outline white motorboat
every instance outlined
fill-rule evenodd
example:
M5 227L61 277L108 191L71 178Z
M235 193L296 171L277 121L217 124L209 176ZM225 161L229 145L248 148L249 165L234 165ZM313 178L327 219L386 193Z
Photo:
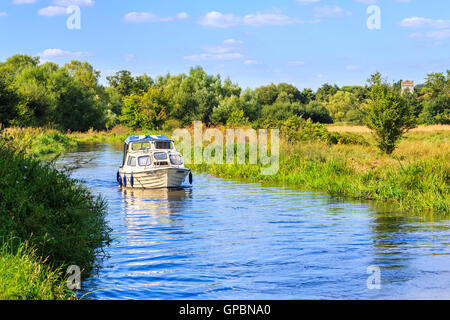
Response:
M192 174L190 169L185 168L183 157L176 149L173 140L165 136L159 135L146 135L144 136L132 136L126 139L123 150L123 162L117 173L117 180L120 186L130 188L150 189L163 188L179 188L189 175L189 183L192 183Z

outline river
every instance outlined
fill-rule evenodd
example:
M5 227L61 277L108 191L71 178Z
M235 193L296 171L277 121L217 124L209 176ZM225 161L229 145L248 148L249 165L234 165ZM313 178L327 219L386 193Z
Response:
M102 195L108 203L108 222L112 230L113 243L105 249L108 257L103 260L98 271L83 280L83 289L93 299L450 299L450 219L426 216L418 217L368 203L337 199L320 193L302 192L293 188L241 182L218 178L204 174L195 174L193 186L178 190L121 190L115 181L117 169L122 160L121 147L108 144L84 144L75 152L66 154L58 161L58 165L72 168L72 176L83 181L94 193Z

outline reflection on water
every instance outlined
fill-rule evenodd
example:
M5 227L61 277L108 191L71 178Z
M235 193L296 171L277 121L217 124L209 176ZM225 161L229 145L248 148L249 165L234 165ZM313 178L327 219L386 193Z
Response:
M114 243L106 250L109 255L96 275L84 281L84 290L89 291L103 289L90 296L99 299L304 299L351 298L355 299L402 298L450 298L449 244L450 222L447 218L410 216L366 203L338 200L321 194L300 192L292 189L215 178L208 175L196 175L193 188L174 190L135 190L118 188L114 179L121 156L121 149L104 144L82 147L78 152L68 154L59 162L63 167L78 164L72 175L82 180L96 192L102 194L109 203L109 223L113 230ZM366 268L372 264L381 268L382 290L368 290Z

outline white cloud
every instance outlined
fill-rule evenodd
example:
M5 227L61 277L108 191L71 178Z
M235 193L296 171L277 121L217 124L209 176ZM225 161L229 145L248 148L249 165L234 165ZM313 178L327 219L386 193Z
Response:
M353 14L349 11L344 9L339 6L335 5L334 6L326 5L325 6L319 7L315 7L314 9L316 17L321 18L330 17L334 17L338 18L350 16Z
M5 12L0 12L0 17L6 17L7 15L7 13Z
M83 6L94 6L95 4L96 3L92 0L53 0L53 3L60 6L65 6L67 7L72 5Z
M13 0L12 3L13 4L17 5L28 4L32 4L37 2L39 0Z
M429 28L443 29L450 28L450 20L436 20L420 17L410 17L412 18L407 18L403 20L400 22L400 26L405 27L424 28L428 27Z
M203 53L191 55L184 58L187 60L195 61L206 60L230 60L241 59L246 58L242 54L238 52L241 48L238 46L244 43L243 41L234 39L227 39L222 41L222 45L212 46L203 46Z
M40 9L38 12L39 15L44 16L59 16L68 14L67 9L66 7L54 6L48 6L50 7Z
M183 12L179 13L174 17L161 17L155 14L146 12L131 12L127 14L126 14L124 18L125 21L130 22L138 23L153 22L164 22L176 20L176 19L181 20L187 19L189 16L185 13Z
M260 64L258 61L250 59L246 60L244 62L245 65L255 65Z
M222 43L226 45L231 45L241 44L245 43L241 40L238 40L230 38L230 39L223 40Z
M241 19L237 17L232 14L223 14L219 12L215 11L211 11L213 12L209 12L200 20L200 24L207 26L225 28L235 26L239 24Z
M234 50L236 48L225 46L205 46L204 49L206 52L211 53L226 53Z
M188 14L184 12L181 12L177 14L176 17L176 18L181 20L189 18L189 15Z
M204 17L199 20L199 24L206 26L222 28L227 28L242 25L257 27L269 25L287 25L291 24L304 23L309 21L305 21L296 18L292 18L277 11L273 12L261 12L254 14L249 14L242 17L237 16L233 14L223 14L217 11L213 11L207 13ZM316 20L311 22L317 22Z
M61 49L47 49L37 55L41 57L41 58L45 60L58 59L75 59L92 56L91 55L91 54L87 52L75 52L65 51Z
M238 53L221 53L217 54L213 53L204 53L200 54L196 54L184 57L187 60L193 61L210 60L228 60L243 59L244 57L242 54Z
M377 0L355 0L356 2L368 4L373 4L377 3Z
M251 14L244 17L244 24L252 26L276 25L283 25L299 23L302 21L300 19L292 18L282 14L278 13L259 13L255 14Z

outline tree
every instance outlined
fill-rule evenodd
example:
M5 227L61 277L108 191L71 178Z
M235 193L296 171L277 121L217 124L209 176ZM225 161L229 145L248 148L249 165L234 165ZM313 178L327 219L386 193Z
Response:
M423 122L427 124L450 124L450 70L447 70L447 77L442 73L434 73L428 74L424 87L422 88L423 100L424 100L422 113L421 113L420 117Z
M369 128L373 130L378 143L380 150L390 155L395 149L397 144L405 132L415 127L416 124L411 106L405 98L386 83L382 81L379 74L374 74L371 79L370 97L368 105L367 124Z
M330 114L334 122L362 123L363 115L360 111L357 105L357 99L356 95L348 91L339 91L328 99L329 101L325 103L326 107Z
M16 105L18 101L18 97L15 92L10 86L11 81L7 75L0 71L0 126L10 126L10 121L14 119L17 115L17 109Z
M122 97L124 97L136 92L136 87L135 78L131 76L131 72L126 70L122 70L117 72L116 73L116 74L112 76L108 76L107 79L110 85L111 86L115 88Z
M310 101L308 104L304 105L304 108L302 112L302 117L306 120L310 119L314 122L325 123L333 123L333 120L328 111L326 107L321 103L317 101Z
M337 86L338 85L331 86L330 84L326 83L316 91L316 99L321 102L327 102L329 98L335 94L336 94L339 89Z
M11 57L6 60L5 65L9 68L11 75L15 75L16 74L22 70L28 67L36 67L39 63L40 60L39 57L33 57L26 55L22 55L18 54Z
M98 85L98 79L100 76L100 71L95 70L90 64L86 62L82 62L74 60L67 64L63 67L68 71L71 76L75 78L83 84L86 88L96 90Z
M140 128L145 129L153 130L161 127L168 116L166 112L170 97L166 88L158 87L160 88L151 88L142 95L134 93L124 98L124 105L120 119L126 126L136 129Z
M154 82L152 78L146 74L144 72L144 74L135 78L135 92L138 91L146 92L147 91L154 85Z
M272 83L273 84L271 84L267 86L262 86L257 89L256 89L258 93L260 101L262 105L270 105L274 104L278 96L278 90L276 85Z
M211 117L212 124L226 124L232 114L240 111L244 114L242 108L240 99L236 96L227 97L220 101L218 106L214 107Z

